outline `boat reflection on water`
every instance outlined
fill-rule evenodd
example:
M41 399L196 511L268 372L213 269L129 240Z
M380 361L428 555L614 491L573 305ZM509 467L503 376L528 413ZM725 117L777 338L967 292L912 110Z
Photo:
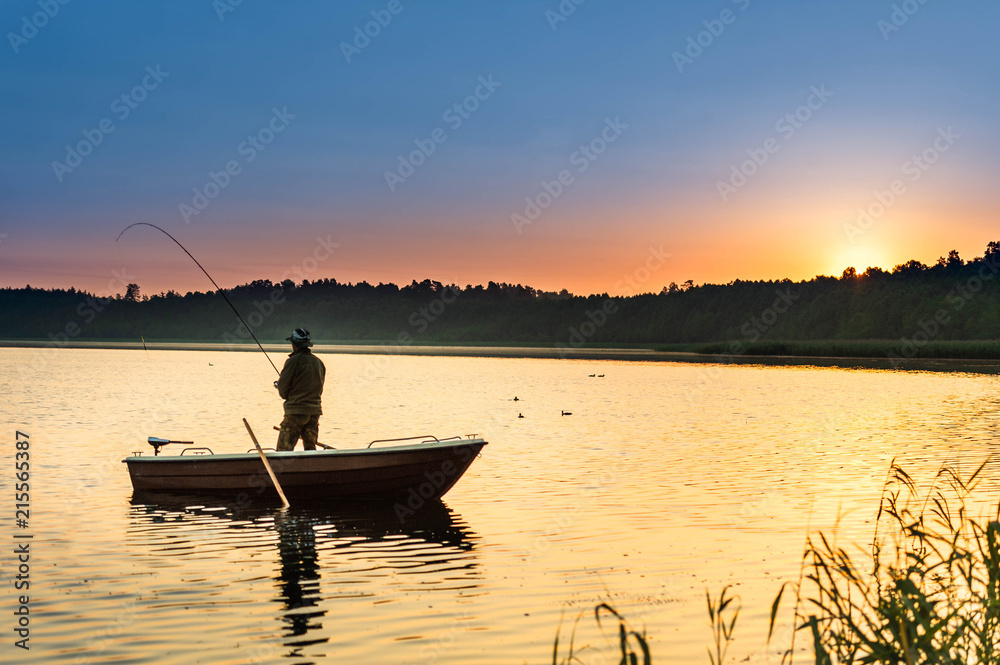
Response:
M478 538L458 516L440 500L429 501L416 510L401 512L391 504L318 502L282 509L279 504L256 503L248 507L221 505L212 497L142 492L132 495L131 529L149 543L150 554L178 556L201 551L219 552L218 556L231 566L232 549L270 549L277 536L277 570L273 578L280 593L275 599L281 606L277 618L284 624L281 641L289 658L304 658L303 648L331 641L335 626L325 631L321 620L339 602L369 606L386 600L384 588L371 588L388 573L413 573L412 587L425 589L436 584L448 588L478 586L480 576L475 549ZM240 589L226 584L226 595L237 601ZM406 593L405 584L390 593Z

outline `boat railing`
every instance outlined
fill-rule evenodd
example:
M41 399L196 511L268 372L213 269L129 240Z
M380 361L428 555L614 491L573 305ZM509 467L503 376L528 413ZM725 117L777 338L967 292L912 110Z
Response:
M458 440L463 440L462 435L457 435L440 439L432 435L419 435L415 436L387 439L376 440L369 443L367 448L371 448L375 443L384 443L422 439L421 443L438 442L436 443ZM478 434L467 434L468 439L473 439L477 438Z
M440 439L432 435L417 435L413 436L387 439L375 440L370 442L367 447L369 449L374 445L380 443L388 443L421 439L421 443L437 442L436 443L458 440L463 440L462 435L457 435ZM180 456L190 453L193 455L214 455L214 453L209 447L190 447L182 449ZM134 451L130 454L136 458L142 455L141 451ZM478 434L467 434L466 437L470 439L476 439ZM276 448L262 448L266 451L276 452ZM257 452L255 448L247 449L247 453Z
M371 441L366 448L370 448L377 443L383 443L419 439L423 439L422 443L432 441L437 442L441 441L438 438L432 435L419 435L415 436L397 438Z

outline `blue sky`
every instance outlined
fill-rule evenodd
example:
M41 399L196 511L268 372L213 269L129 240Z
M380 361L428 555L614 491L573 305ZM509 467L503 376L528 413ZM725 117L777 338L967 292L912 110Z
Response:
M654 291L670 281L724 282L739 278L807 278L866 261L889 268L913 257L929 263L952 248L969 258L1000 235L994 228L1000 130L997 125L1000 6L989 2L761 2L538 2L471 3L410 0L365 2L68 2L0 2L3 147L0 180L0 284L104 288L111 270L127 267L145 291L205 289L209 285L163 238L135 230L115 244L116 234L133 221L155 222L177 236L226 287L256 278L276 278L311 255L320 236L340 247L311 274L349 281L509 281L584 293L609 291L661 246L672 258L643 285ZM875 194L904 178L906 189L861 236L844 232ZM902 174L906 161L932 148L940 130L959 135L915 181ZM770 139L779 148L727 197L719 186ZM823 85L830 94L789 137L776 129L783 116L801 109ZM530 224L516 225L526 210L564 170L572 179ZM394 188L385 179L419 146L435 146ZM101 139L71 172L64 169L68 149L92 139ZM183 214L213 180L227 182L197 215ZM246 141L267 131L277 109L281 129L261 151ZM580 170L579 148L592 144L604 148ZM610 122L620 128L612 142L599 139ZM454 104L472 107L456 128ZM354 43L366 26L374 36ZM115 130L99 131L106 118Z

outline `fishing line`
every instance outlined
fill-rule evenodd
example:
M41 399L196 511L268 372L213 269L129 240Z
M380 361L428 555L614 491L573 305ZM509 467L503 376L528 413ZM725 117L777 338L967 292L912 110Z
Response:
M127 274L128 265L123 256L121 246L117 244L117 239L116 241L116 249L119 263L122 267L122 273L123 275ZM144 338L141 334L140 337L145 354L146 359L148 360L148 350L145 343ZM109 298L112 296L109 293Z
M208 278L236 315L246 328L271 365L280 376L280 372L274 364L255 335L252 330L226 295L207 271L189 251L175 238L165 230L151 223L139 222L127 226L119 235L116 239L116 243L127 230L135 226L142 225L149 226L163 233L182 249L195 263Z

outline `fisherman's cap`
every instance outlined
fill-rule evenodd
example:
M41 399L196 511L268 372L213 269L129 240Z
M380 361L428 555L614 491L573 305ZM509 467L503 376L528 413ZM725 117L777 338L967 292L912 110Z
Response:
M308 347L312 346L312 344L309 331L304 329L299 328L294 330L290 336L286 340L291 342L296 345Z

